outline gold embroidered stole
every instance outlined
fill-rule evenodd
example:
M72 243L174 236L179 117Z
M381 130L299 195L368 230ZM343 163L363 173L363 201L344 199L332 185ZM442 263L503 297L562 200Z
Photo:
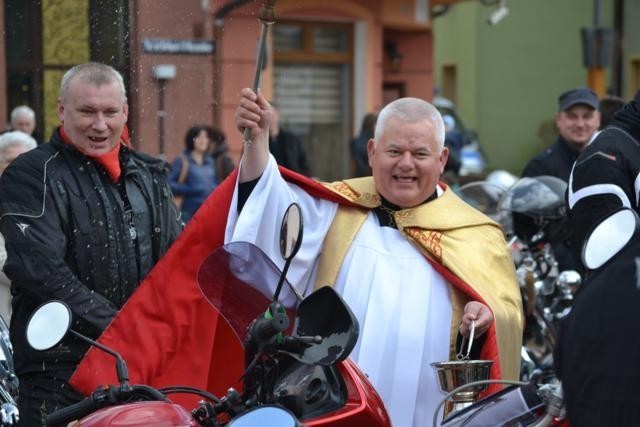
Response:
M414 208L397 211L394 216L399 229L405 236L423 255L446 268L463 281L488 304L494 315L503 378L517 379L519 371L520 350L523 320L520 294L513 265L501 230L497 224L459 199L449 188L438 199ZM328 188L361 208L341 205L326 236L318 266L315 287L334 284L343 261L350 246L371 209L380 205L381 201L371 177L366 177L326 184ZM453 358L457 350L455 346L459 324L465 303L470 299L457 287L451 286L452 314L450 353Z

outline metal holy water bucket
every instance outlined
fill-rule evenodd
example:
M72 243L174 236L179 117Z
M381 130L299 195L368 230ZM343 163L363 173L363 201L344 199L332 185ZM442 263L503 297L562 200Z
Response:
M462 360L456 361L435 362L431 364L436 370L441 390L446 393L449 393L458 387L476 381L485 380L489 379L489 374L493 361L491 360ZM470 387L456 393L445 403L443 418L445 418L452 412L469 406L477 401L480 393L487 389L487 385L481 385Z
M472 382L489 379L490 371L493 361L491 360L469 360L469 354L471 350L475 328L475 322L472 322L468 348L466 354L463 354L466 339L463 339L460 351L457 356L458 360L452 361L437 362L430 364L436 371L439 383L440 389L447 394L459 387ZM445 403L443 419L453 412L464 408L471 405L477 401L480 393L489 387L485 384L466 388L452 395Z

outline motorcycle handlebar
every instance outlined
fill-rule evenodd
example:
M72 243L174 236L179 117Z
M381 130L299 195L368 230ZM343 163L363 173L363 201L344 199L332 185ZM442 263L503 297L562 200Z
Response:
M143 385L137 385L124 389L112 386L98 389L89 397L79 402L51 413L46 418L46 423L47 427L65 426L70 422L84 417L98 410L111 405L116 405L123 402L128 398L134 395L143 396L142 400L153 401L169 401L169 399L161 392L152 387Z
M272 317L263 317L256 319L251 332L258 343L269 341L275 335L286 330L289 324L289 320L286 314L278 313Z
M267 341L272 337L277 334L277 330L274 327L271 318L259 318L255 322L251 332L256 341L259 342Z
M146 400L153 401L159 401L170 402L170 400L160 391L152 387L144 385L136 385L132 386L130 394L142 395L146 397Z
M91 397L56 411L46 416L46 426L50 427L65 426L72 421L82 418L85 416L106 405L101 405L102 402L95 402L93 396Z

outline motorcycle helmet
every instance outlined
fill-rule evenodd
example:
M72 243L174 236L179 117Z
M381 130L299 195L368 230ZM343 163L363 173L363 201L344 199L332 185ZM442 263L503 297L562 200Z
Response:
M564 196L568 185L559 178L551 176L521 177L504 195L499 203L499 210L511 212L513 223L513 229L518 238L529 244L547 243L554 243L565 240L569 237L569 232L567 212Z
M499 202L506 191L505 187L486 181L476 181L462 185L456 192L462 199L470 205L483 213L501 225L504 231L507 236L512 234L511 216L509 212L499 210Z
M487 175L486 180L489 183L502 188L505 190L509 189L518 179L516 176L505 170L494 170Z

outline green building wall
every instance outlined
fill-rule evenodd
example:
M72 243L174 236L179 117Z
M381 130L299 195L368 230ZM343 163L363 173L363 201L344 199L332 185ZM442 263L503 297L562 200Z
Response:
M442 66L456 64L456 103L461 115L470 127L475 129L488 158L490 169L504 169L519 174L527 161L554 139L555 127L553 120L557 112L557 96L568 89L587 86L587 70L583 67L580 28L593 25L593 0L508 0L509 14L495 26L488 25L486 20L496 6L483 6L479 1L462 2L453 6L447 14L434 19L435 65L436 87L442 84ZM602 26L611 26L612 0L602 0Z
M623 62L622 67L623 73L622 84L623 88L622 93L627 98L631 98L640 87L638 81L635 82L636 86L632 88L629 75L631 71L630 64L632 60L636 62L640 61L640 25L637 24L640 22L640 0L626 0L624 5L623 24L624 31L623 44Z

